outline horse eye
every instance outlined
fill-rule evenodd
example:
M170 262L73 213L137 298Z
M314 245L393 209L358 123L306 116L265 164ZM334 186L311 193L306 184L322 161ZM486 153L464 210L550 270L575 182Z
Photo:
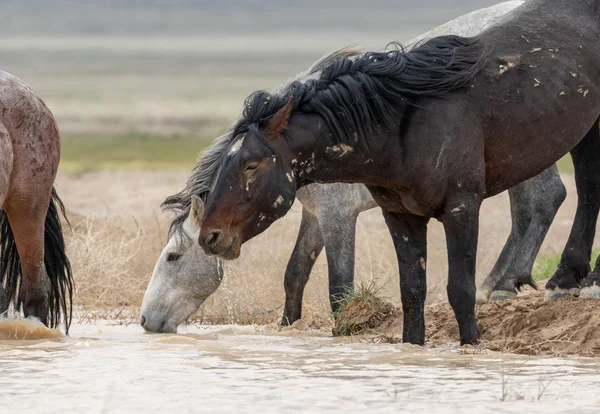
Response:
M182 257L182 255L180 254L174 253L170 253L167 257L167 262L171 262L176 261Z
M244 170L245 172L249 172L253 171L257 169L259 165L259 163L251 163L247 165Z

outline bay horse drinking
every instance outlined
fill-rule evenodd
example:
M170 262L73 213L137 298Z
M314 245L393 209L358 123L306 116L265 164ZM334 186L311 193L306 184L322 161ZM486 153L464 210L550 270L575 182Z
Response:
M16 310L22 308L26 317L35 317L48 326L57 327L63 320L67 333L72 317L71 303L73 288L73 282L70 264L66 254L60 219L60 214L65 215L64 207L53 186L60 158L60 140L57 125L51 112L39 96L20 80L5 72L0 71L0 204L2 208L0 212L0 314L6 313L12 301Z
M479 335L475 315L475 270L479 208L483 200L538 174L570 151L574 161L579 203L573 227L557 271L547 285L548 299L568 294L582 286L582 297L599 297L600 261L590 275L589 261L600 202L600 140L598 122L600 111L600 52L596 46L600 30L600 0L530 0L507 15L503 21L474 38L445 36L433 39L407 52L401 49L369 53L356 58L338 58L311 80L294 82L273 94L259 90L248 98L204 210L199 242L206 252L229 260L239 256L242 243L262 232L289 210L298 188L313 182L357 182L366 184L383 212L398 254L402 303L404 314L403 341L422 345L425 339L424 306L426 291L426 229L430 217L441 221L445 229L449 260L448 298L458 320L461 344L478 343Z

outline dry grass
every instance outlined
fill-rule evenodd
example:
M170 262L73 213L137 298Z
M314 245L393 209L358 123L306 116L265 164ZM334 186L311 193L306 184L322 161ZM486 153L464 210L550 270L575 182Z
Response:
M75 304L80 310L78 319L80 323L96 319L108 319L128 323L137 320L137 313L156 260L164 246L167 224L166 217L155 216L146 220L141 225L134 216L129 224L122 224L123 220L115 220L111 218L70 214L73 230L67 234L68 248L76 279L76 291ZM189 322L195 323L269 324L279 321L282 311L282 285L278 267L286 261L286 253L284 249L279 252L274 268L260 271L267 266L257 260L249 272L245 266L227 265L227 275L217 293L210 298ZM329 326L330 322L325 303L317 304L309 296L304 307L304 318L312 327Z
M83 310L82 319L117 315L126 321L134 320L156 260L165 243L169 216L160 212L159 206L164 197L179 190L187 178L186 171L97 171L74 173L60 173L58 180L58 190L66 205L73 225L73 233L67 233L68 251L73 265L77 288L75 303ZM281 318L284 297L283 274L295 241L300 219L300 205L296 204L284 219L278 221L265 233L244 245L241 259L227 263L225 278L221 287L202 307L192 321L206 323L275 323ZM399 305L399 292L396 262L392 243L380 213L377 209L361 214L357 228L356 282L368 284L374 280L381 286L381 296L389 298L394 305ZM478 254L478 280L482 279L491 268L505 241L510 228L510 221L507 196L503 194L484 204L481 219L480 246ZM428 304L445 301L447 262L443 229L439 223L432 221L429 232L428 279ZM310 324L328 326L330 313L327 292L327 271L325 255L320 254L304 295L304 320ZM548 255L563 248L576 206L573 178L566 176L565 181L569 189L569 197L559 212L542 249L542 255Z
M72 216L73 232L68 238L69 256L75 269L77 281L77 291L76 302L89 308L96 308L138 306L148 281L146 276L152 272L153 263L148 259L161 250L158 222L143 228L135 222L131 228L114 224L108 219Z
M135 319L156 260L165 244L169 217L157 208L164 197L180 189L187 177L187 172L92 171L88 172L63 172L58 178L58 190L66 205L73 227L72 232L67 232L68 252L73 265L77 289L75 303L81 310L81 321L108 316L125 320ZM294 244L300 220L300 207L296 204L286 218L278 222L266 233L244 246L242 258L226 265L226 276L219 290L205 303L191 322L212 323L274 323L281 318L284 295L283 288L283 273ZM359 226L359 249L366 254L357 261L357 281L370 281L377 275L379 280L387 280L393 291L396 267L392 247L380 215L375 211L366 214ZM306 290L304 305L304 319L312 326L330 326L329 304L327 296L327 271L324 252L317 262ZM377 233L367 238L374 225L377 229ZM375 254L383 249L388 251L385 255Z
M335 336L350 336L368 332L370 328L379 326L382 320L386 318L393 308L381 295L381 289L374 280L367 284L362 283L356 286L355 290L347 292L338 302L339 306L334 315L335 325L333 332Z

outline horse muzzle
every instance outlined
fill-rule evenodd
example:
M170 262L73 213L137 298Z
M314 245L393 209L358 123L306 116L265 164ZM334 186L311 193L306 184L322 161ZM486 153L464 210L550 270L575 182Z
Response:
M156 317L156 315L151 316L142 314L140 317L140 324L146 332L153 333L177 333L177 326L170 323L166 317Z

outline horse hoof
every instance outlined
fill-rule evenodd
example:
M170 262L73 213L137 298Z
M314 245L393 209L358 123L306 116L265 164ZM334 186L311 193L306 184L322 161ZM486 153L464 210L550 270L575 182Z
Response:
M570 296L579 296L579 289L575 288L569 289L561 289L557 287L553 289L547 289L545 295L544 302L546 303Z
M501 291L493 291L491 294L490 298L490 302L501 302L501 301L513 299L517 297L517 293L509 291L505 291L499 290Z
M583 287L581 290L580 295L580 299L591 299L600 300L600 286L593 284L595 285Z
M476 293L476 304L483 304L488 303L491 291L489 289L485 288L477 288Z

